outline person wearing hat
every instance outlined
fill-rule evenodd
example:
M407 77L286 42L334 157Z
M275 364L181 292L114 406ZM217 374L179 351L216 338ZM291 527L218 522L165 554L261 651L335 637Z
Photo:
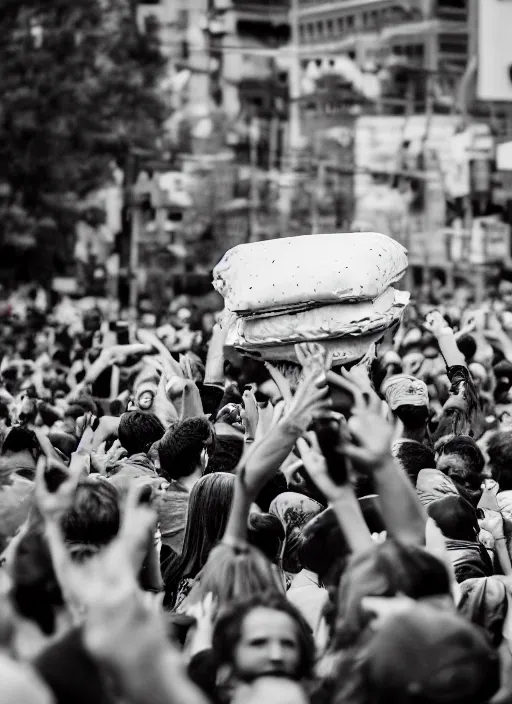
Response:
M406 441L412 441L424 444L428 437L429 403L428 388L424 382L410 375L402 374L392 376L385 381L382 387L382 392L392 414L400 420L402 428L400 437L396 439L393 451L394 455L398 445Z

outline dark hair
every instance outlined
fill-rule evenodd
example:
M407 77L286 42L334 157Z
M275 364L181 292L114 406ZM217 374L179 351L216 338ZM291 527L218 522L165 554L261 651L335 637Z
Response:
M285 530L279 518L269 513L252 513L249 518L248 536L248 542L262 552L270 562L276 563L280 556L280 552L285 539Z
M192 417L178 423L166 432L159 444L158 450L161 472L170 479L177 479L192 475L200 465L202 451L213 443L214 437L213 429L209 421L202 417Z
M500 486L500 491L508 490L512 490L512 432L508 431L497 431L490 436L488 443L487 450L492 477Z
M297 609L284 596L271 592L267 594L260 594L249 599L236 601L219 614L214 630L212 642L212 650L218 667L233 663L235 651L241 637L245 618L255 609L267 609L281 612L290 616L296 624L300 648L300 659L296 675L297 679L307 678L311 676L315 657L315 646L310 627Z
M64 606L64 599L56 576L53 567L51 555L42 531L33 529L22 537L16 548L13 564L13 585L11 594L15 607L23 617L36 623L45 635L52 635L55 630L56 611Z
M20 426L14 426L8 433L5 439L2 447L1 454L4 455L8 452L17 453L27 451L34 455L40 453L40 446L34 431L28 428Z
M457 436L445 444L442 450L442 455L449 455L453 454L458 455L462 458L469 471L480 475L485 466L485 459L480 449L474 440L467 436Z
M461 540L469 542L475 542L479 531L479 526L475 508L465 499L461 496L445 496L433 502L426 508L429 515L435 522L445 537L454 540Z
M89 412L98 415L98 408L92 397L86 396L81 396L73 400L68 411L67 415L71 415L70 414L71 409L75 409L79 415L75 417L77 418Z
M333 645L338 648L347 648L355 643L368 624L370 616L361 609L362 600L368 596L391 597L402 594L415 600L435 596L450 595L450 579L445 565L437 558L421 547L402 543L389 538L383 543L375 546L351 558L341 580L338 595L338 613Z
M477 344L473 336L466 334L457 339L457 345L461 353L464 355L466 362L470 362L474 357L477 351Z
M423 469L428 469L435 468L436 464L434 453L427 447L417 442L411 441L407 441L400 444L397 450L396 456L402 467L415 486L419 472Z
M77 545L87 545L100 547L109 544L117 535L120 525L120 518L119 495L115 486L104 480L90 477L82 481L78 485L71 510L65 515L62 521L62 526L67 542Z
M425 427L429 418L429 410L427 405L419 406L415 406L408 404L399 406L395 411L395 414L403 424L405 428L410 431L419 430Z
M60 418L59 414L50 404L44 403L39 404L39 414L44 424L49 427L53 426Z
M164 578L166 592L165 606L173 605L176 597L176 592L179 582L184 578L195 578L204 566L212 549L223 536L229 516L234 493L235 476L227 473L216 473L206 475L197 482L191 491L182 552L180 556L166 566Z
M288 484L285 475L279 470L260 490L256 499L255 502L262 512L268 512L271 504L276 497L288 490Z
M322 583L331 581L328 577L333 567L342 563L343 569L350 552L340 526L332 509L328 508L308 522L302 532L298 554L302 567L317 574Z
M242 437L217 437L215 448L214 452L209 456L209 460L206 472L210 473L221 472L234 473L239 463L243 453L244 447L244 441Z
M121 444L127 451L129 455L131 455L148 452L153 444L158 441L164 436L165 430L160 420L154 414L137 411L131 411L123 414L120 419L118 437Z

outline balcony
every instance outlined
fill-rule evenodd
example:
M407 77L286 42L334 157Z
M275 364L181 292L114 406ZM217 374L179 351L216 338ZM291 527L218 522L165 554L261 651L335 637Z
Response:
M232 8L238 17L245 20L249 20L253 19L262 20L275 25L288 23L289 4L289 0L232 0Z

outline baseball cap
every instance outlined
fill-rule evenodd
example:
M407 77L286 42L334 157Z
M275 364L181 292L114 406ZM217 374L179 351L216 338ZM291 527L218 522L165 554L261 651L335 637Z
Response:
M389 701L428 704L484 704L495 694L500 685L500 666L498 654L491 646L483 631L455 612L436 609L429 605L416 603L410 611L389 618L374 635L369 644L363 666L366 681L370 691L371 701L376 704Z

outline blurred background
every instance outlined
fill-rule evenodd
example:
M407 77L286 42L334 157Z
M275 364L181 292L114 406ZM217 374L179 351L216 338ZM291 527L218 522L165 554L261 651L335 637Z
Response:
M88 296L108 302L113 316L122 310L158 312L182 294L200 300L204 310L220 304L211 289L211 269L227 249L240 243L282 236L353 230L376 230L390 235L408 247L412 264L406 286L416 292L467 288L478 302L511 267L512 200L512 2L508 0L144 0L2 0L0 13L0 282L4 300L24 284L76 299Z

